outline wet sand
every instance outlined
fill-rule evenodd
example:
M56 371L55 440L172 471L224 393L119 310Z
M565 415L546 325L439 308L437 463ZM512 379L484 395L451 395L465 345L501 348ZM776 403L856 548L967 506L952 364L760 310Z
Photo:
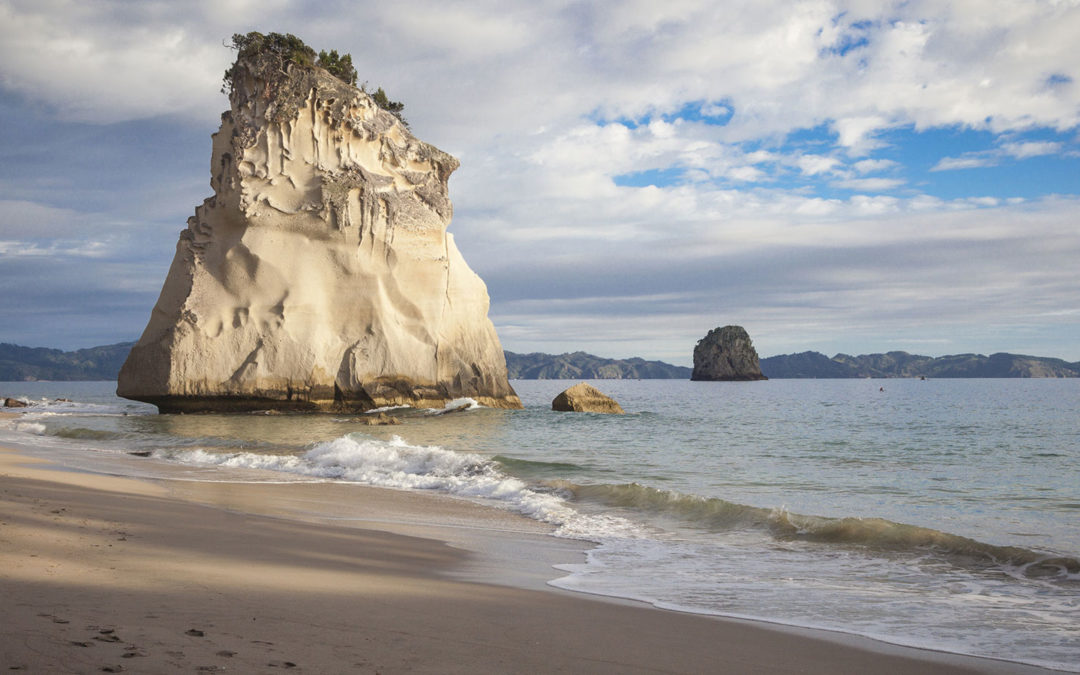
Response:
M62 470L12 450L0 450L0 595L4 600L0 669L42 673L134 672L483 673L1046 673L1041 669L886 645L860 638L680 613L550 589L542 582L557 575L553 562L580 562L582 545L546 537L544 526L527 519L439 496L334 484L246 484L149 481Z

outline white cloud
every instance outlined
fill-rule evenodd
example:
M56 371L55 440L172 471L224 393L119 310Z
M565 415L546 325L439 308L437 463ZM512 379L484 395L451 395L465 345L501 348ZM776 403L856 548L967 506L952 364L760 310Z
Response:
M837 158L828 156L818 155L802 155L795 158L795 163L803 174L811 176L827 173L833 170L840 162Z
M993 155L984 153L978 154L971 154L959 157L945 157L938 161L930 170L932 172L965 169L990 167L998 165L998 159Z
M104 258L108 253L110 248L104 242L94 241L69 241L59 240L45 243L34 241L0 240L0 259L8 259L20 257L47 257L51 258L62 257Z
M170 114L193 115L202 119L213 119L223 100L216 88L231 56L221 45L222 35L207 36L180 7L169 9L168 3L150 2L133 5L115 0L89 3L60 0L0 3L0 80L5 88L50 104L63 119L110 122Z
M892 160L884 159L869 159L856 162L853 167L856 172L861 174L872 173L889 170L898 167L898 163Z
M58 208L43 204L24 200L0 200L0 236L15 238L20 238L29 236L37 238L63 236L69 233L75 228L85 224L87 219L77 211L67 208Z
M836 187L852 190L868 192L882 192L892 190L905 184L904 180L900 179L882 178L876 177L874 178L856 178L834 181L830 184Z
M1039 156L1064 154L1064 146L1061 142L1051 141L1002 142L997 148L978 152L968 153L959 157L947 157L940 159L930 171L939 171L991 167L999 165L1008 158L1021 160Z
M1002 151L1008 155L1020 159L1024 159L1032 157L1055 154L1059 153L1062 148L1062 144L1058 142L1010 142L1001 144Z

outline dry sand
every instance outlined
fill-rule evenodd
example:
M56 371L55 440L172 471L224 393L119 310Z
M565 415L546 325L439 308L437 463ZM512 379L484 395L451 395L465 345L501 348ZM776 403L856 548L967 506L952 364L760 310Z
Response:
M41 673L135 672L482 673L902 673L1047 672L1004 663L888 646L870 640L678 613L547 589L541 584L555 558L572 563L579 554L576 544L552 542L535 523L451 499L336 484L227 484L152 482L62 470L11 450L0 450L0 669ZM343 503L336 525L312 514Z

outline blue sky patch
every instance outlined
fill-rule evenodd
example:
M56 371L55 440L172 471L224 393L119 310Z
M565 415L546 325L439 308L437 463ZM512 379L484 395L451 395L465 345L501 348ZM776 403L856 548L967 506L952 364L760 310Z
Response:
M645 187L649 186L664 187L679 183L685 174L687 170L678 166L664 169L654 169L618 175L613 178L616 185L620 187Z
M795 191L826 199L846 199L855 194L886 194L898 196L925 194L947 200L984 197L1036 199L1049 194L1080 194L1080 146L1074 133L1042 129L1004 135L958 126L915 131L914 124L881 132L875 136L883 145L866 156L851 157L836 145L836 136L828 123L792 132L781 143L770 145L759 140L737 145L744 154L765 148L777 159L753 165L764 173L756 186ZM680 165L615 175L615 184L621 187L669 187L687 182L689 169ZM840 160L832 168L814 173L804 172L797 166L800 159L823 157ZM679 111L682 120L692 116L702 104L693 102ZM711 181L718 187L748 183L718 178Z
M728 124L734 114L734 108L730 102L725 100L715 101L698 100L686 103L674 112L666 113L657 113L653 112L635 119L623 116L612 118L605 118L597 112L590 114L588 120L601 127L611 124L620 124L630 129L636 129L641 126L645 126L658 119L668 123L673 123L680 120L687 122L693 122L716 126L722 126Z

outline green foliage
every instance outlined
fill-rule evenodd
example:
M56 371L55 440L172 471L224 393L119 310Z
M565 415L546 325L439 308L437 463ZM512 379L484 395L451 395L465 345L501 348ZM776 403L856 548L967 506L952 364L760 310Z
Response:
M320 66L339 79L355 87L357 76L350 54L339 55L335 49L329 52L321 51L316 57L316 52L299 38L291 34L270 33L265 35L255 31L244 34L233 34L230 47L237 51L237 62L261 55L269 55L275 58L279 69L283 70L288 62L304 67ZM236 71L236 62L225 72L222 91L226 93L231 92Z
M357 81L357 72L352 63L351 54L346 54L339 56L337 50L332 50L328 53L325 51L320 51L316 65L326 70L331 74L346 83L355 86Z
M224 73L222 93L231 93L238 62L266 54L275 58L278 69L284 71L287 64L292 63L304 67L320 67L347 84L357 86L357 72L352 62L351 53L340 54L335 50L321 51L317 54L299 38L291 34L270 33L265 35L255 31L244 34L233 34L230 47L238 52L236 62ZM408 124L402 114L404 103L390 100L381 86L372 94L368 92L366 82L360 89L370 95L378 106L394 115L408 128Z
M380 86L371 96L378 107L389 112L399 119L407 128L409 126L402 113L404 107L404 103L390 100L383 89ZM367 94L366 82L362 89Z
M306 66L314 65L316 55L313 49L309 47L299 38L291 34L270 33L266 35L253 31L245 35L234 34L232 38L232 47L238 51L238 58L247 58L260 54L275 54L284 62L291 62Z

